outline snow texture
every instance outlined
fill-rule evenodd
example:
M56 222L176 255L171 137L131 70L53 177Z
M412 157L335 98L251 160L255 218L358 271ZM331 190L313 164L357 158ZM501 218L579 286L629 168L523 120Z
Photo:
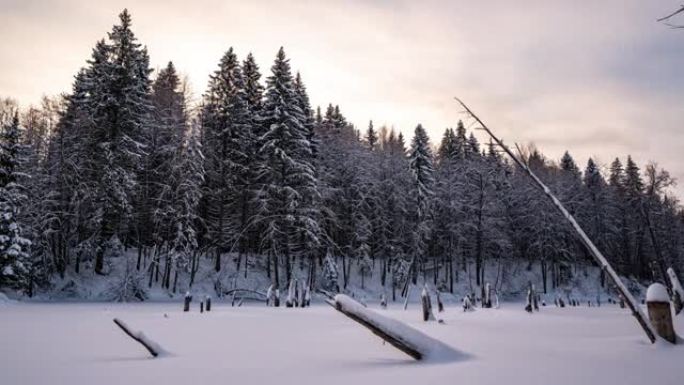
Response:
M304 309L268 308L260 304L247 303L239 309L217 299L210 313L182 312L182 303L20 303L0 310L0 381L3 385L156 384L174 385L197 384L270 384L277 378L280 385L317 385L382 384L403 385L455 383L485 385L608 385L681 384L681 364L684 360L684 345L651 344L635 325L627 310L608 304L600 307L547 308L535 317L529 317L522 309L521 303L503 303L500 310L488 309L466 314L456 304L445 306L444 325L422 322L416 306L403 311L400 304L391 303L384 312L390 319L469 353L472 358L434 365L415 361L325 305L320 304ZM122 318L138 328L149 331L173 353L171 357L153 359L119 330L111 321L114 316ZM684 331L684 317L674 317L675 329Z
M427 335L397 320L378 313L365 307L351 298L343 294L339 294L334 297L335 304L342 307L346 311L374 325L387 334L405 343L420 352L425 360L433 362L445 362L461 360L467 358L468 356L455 350L446 344Z
M17 302L7 297L4 293L0 292L0 307L2 307L10 305L15 303Z
M669 296L667 290L665 286L659 283L655 283L650 285L647 291L646 296L646 302L669 302Z

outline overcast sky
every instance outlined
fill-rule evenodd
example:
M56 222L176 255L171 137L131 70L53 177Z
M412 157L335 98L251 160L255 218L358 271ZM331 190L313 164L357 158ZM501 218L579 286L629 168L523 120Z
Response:
M459 96L508 143L534 143L555 160L567 149L583 168L590 155L606 167L614 157L632 154L642 168L647 161L656 161L681 181L677 194L684 197L684 100L684 29L674 31L654 20L677 9L682 0L548 1L296 1L154 0L148 1L0 0L0 96L14 97L23 105L38 102L42 94L53 95L69 90L75 72L85 64L96 41L106 35L125 6L132 12L134 33L149 50L153 67L160 68L171 59L181 72L188 75L199 98L223 53L232 45L242 58L251 51L266 74L278 48L283 44L294 68L301 72L314 105L338 104L349 120L364 129L371 118L377 127L384 124L396 127L409 136L418 122L424 124L435 143L446 126L454 126L463 115L452 97Z

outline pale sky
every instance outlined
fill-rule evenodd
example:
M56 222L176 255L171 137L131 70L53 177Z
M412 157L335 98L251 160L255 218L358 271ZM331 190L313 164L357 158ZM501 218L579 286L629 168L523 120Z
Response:
M74 75L87 60L96 41L106 35L125 6L133 15L133 29L140 41L148 47L153 68L161 68L171 59L181 73L189 75L196 97L201 95L222 54L232 46L243 59L251 50L266 77L278 47L284 46L294 68L301 72L314 105L339 104L347 119L364 130L369 120L398 128L408 137L419 122L425 126L434 142L438 142L444 129L464 117L452 97L459 96L508 143L535 143L549 158L558 159L567 148L583 169L590 155L606 166L617 156L632 154L642 168L647 161L656 161L681 181L677 194L684 197L684 100L684 29L675 30L654 21L678 8L682 0L522 1L300 1L152 0L146 1L0 0L0 96L15 97L23 106L38 102L42 94L53 95L69 90Z

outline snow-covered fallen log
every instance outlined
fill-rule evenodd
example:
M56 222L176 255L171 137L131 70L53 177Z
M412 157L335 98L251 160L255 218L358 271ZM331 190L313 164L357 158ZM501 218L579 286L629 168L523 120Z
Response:
M428 336L417 330L399 321L377 313L367 308L348 296L339 293L329 302L335 309L364 326L388 343L417 360L426 360L453 361L464 357L464 355L445 344Z
M143 332L139 331L135 331L130 328L127 324L119 319L116 318L112 321L118 326L129 336L136 341L143 345L150 353L154 357L158 357L162 355L166 354L166 351L158 344L147 337Z

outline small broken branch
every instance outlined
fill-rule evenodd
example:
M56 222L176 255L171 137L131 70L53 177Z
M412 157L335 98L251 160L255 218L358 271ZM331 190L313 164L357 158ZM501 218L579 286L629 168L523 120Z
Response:
M153 341L149 340L142 332L138 331L134 331L127 326L124 322L116 318L112 321L118 326L130 337L145 347L153 357L157 357L165 351L157 344Z

